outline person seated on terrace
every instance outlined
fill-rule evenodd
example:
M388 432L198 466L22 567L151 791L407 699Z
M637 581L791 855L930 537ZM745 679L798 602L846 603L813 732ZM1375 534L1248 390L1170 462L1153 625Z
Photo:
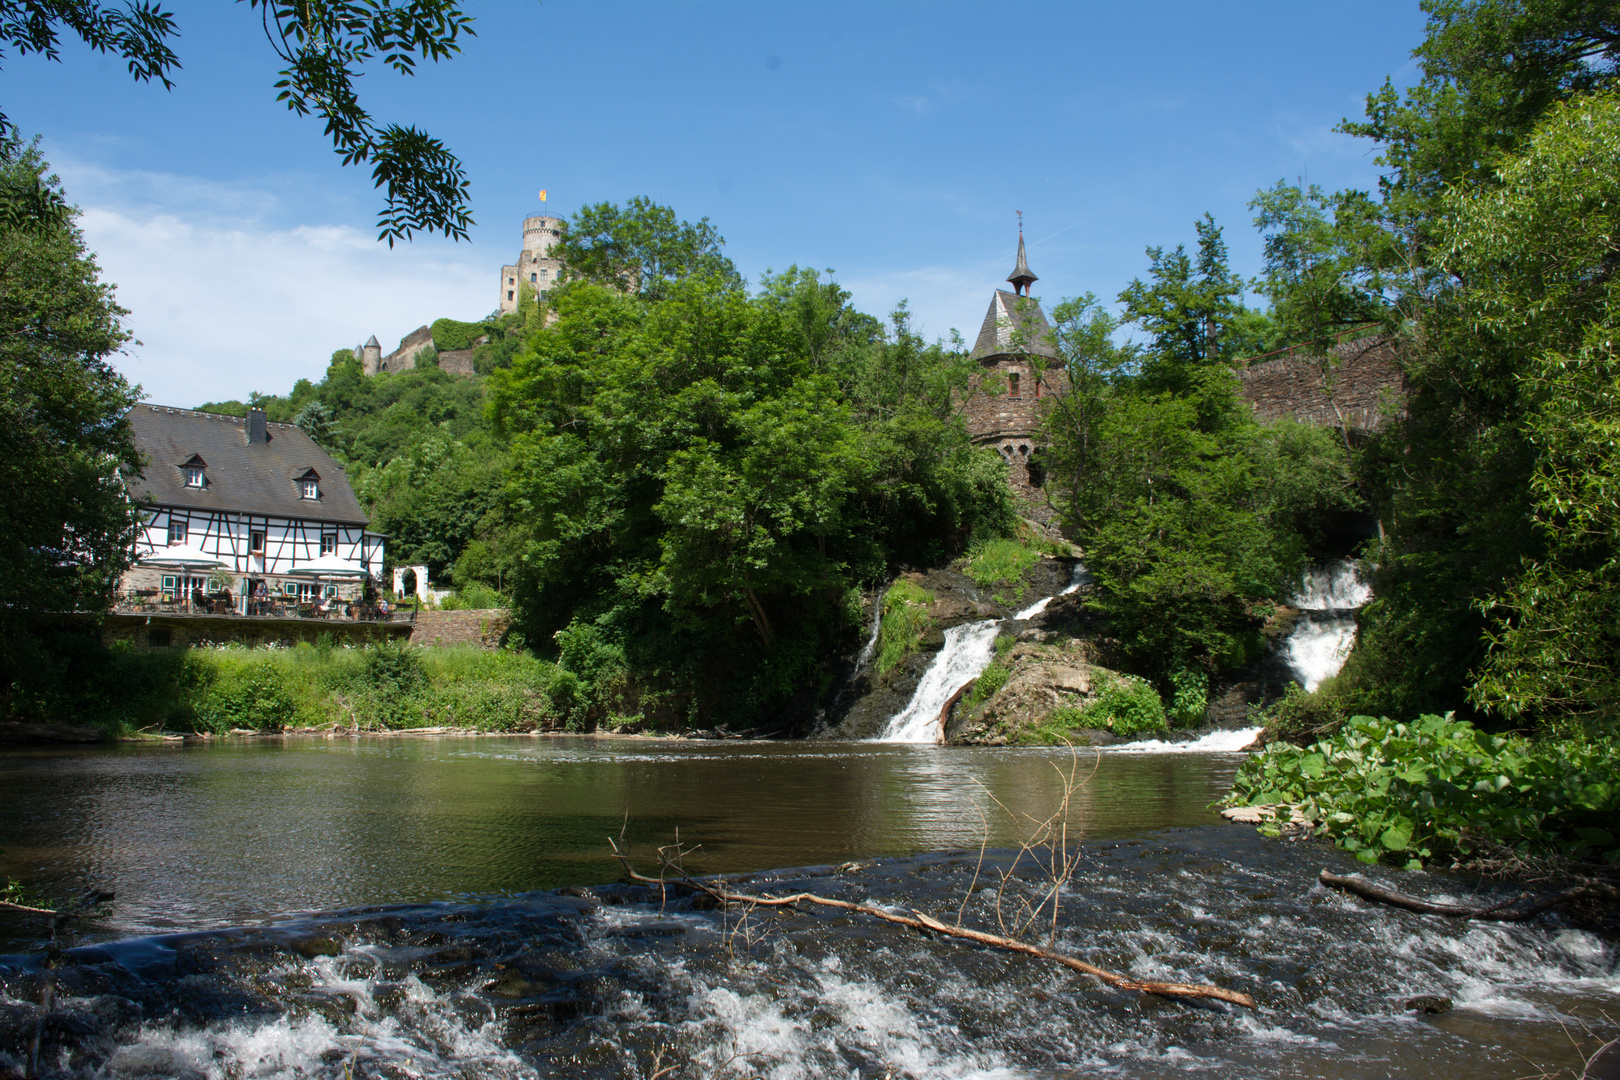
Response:
M268 613L269 605L267 588L264 581L260 580L256 585L253 592L253 613L262 615Z

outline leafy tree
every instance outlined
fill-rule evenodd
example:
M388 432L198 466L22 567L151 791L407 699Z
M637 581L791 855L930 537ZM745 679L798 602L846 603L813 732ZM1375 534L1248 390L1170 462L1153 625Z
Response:
M139 517L126 497L120 473L141 465L124 415L139 395L112 367L108 358L130 339L110 285L104 284L72 220L52 224L35 221L0 226L0 448L0 482L7 494L0 517L0 691L8 700L31 644L29 620L43 612L106 609L119 576L129 563ZM60 198L60 186L35 149L12 136L0 141L0 177L16 186L39 183Z
M1101 425L1120 387L1138 373L1139 351L1135 345L1119 345L1114 340L1119 324L1092 293L1059 303L1052 311L1052 339L1068 390L1053 400L1044 428L1047 445L1045 455L1055 489L1077 492L1095 470L1102 447ZM1085 510L1077 506L1071 523L1082 529L1086 526Z
M599 686L633 684L672 695L699 716L722 716L780 704L807 684L830 644L854 632L845 598L852 585L875 579L900 553L959 550L976 529L1007 530L1013 524L1003 470L992 454L971 449L950 392L967 377L961 354L919 343L901 312L887 334L847 306L847 294L814 273L790 268L751 297L722 276L672 278L653 297L578 280L554 293L557 320L532 337L530 348L491 377L493 414L513 441L507 498L522 544L515 606L528 641L555 642L563 663Z
M725 241L705 217L696 224L678 220L674 210L638 195L624 207L605 202L585 206L576 213L552 253L564 263L568 277L655 297L673 282L692 276L711 276L736 286L741 282L732 263L720 253Z
M374 186L384 192L384 205L377 218L378 238L392 244L425 230L464 240L472 220L467 204L469 186L459 160L438 140L417 128L378 124L360 104L355 84L365 65L375 59L402 75L413 75L418 59L439 62L459 53L462 36L473 36L472 21L453 0L315 0L291 4L280 0L247 0L259 14L267 40L284 66L273 88L294 114L319 116L344 166L371 163ZM24 56L32 52L57 61L64 31L100 52L122 57L136 82L158 81L168 89L181 62L168 43L180 30L173 16L149 0L3 0L0 4L0 40ZM0 188L4 214L60 214L60 207L41 197L40 188ZM0 115L0 136L10 127Z
M1249 205L1257 211L1253 225L1265 235L1263 275L1253 282L1254 289L1269 300L1277 334L1286 343L1308 345L1325 356L1338 331L1381 320L1386 313L1389 284L1382 269L1388 261L1388 235L1383 230L1378 207L1362 192L1347 191L1328 196L1315 184L1305 189L1279 181L1271 190L1259 192Z
M1425 38L1413 53L1423 73L1418 84L1399 94L1390 80L1366 99L1366 120L1342 120L1338 130L1374 140L1383 150L1375 162L1389 171L1381 180L1384 219L1393 245L1392 269L1414 275L1408 288L1425 292L1432 226L1445 188L1455 183L1493 185L1499 165L1517 150L1551 104L1614 84L1620 51L1620 18L1605 0L1424 0L1420 7L1430 15Z
M1184 394L1196 385L1203 370L1232 358L1228 332L1241 310L1242 281L1229 269L1226 245L1212 217L1207 214L1195 224L1198 241L1197 254L1191 257L1181 244L1167 254L1162 247L1148 247L1150 283L1135 278L1118 297L1125 308L1123 321L1141 327L1151 339L1142 357L1143 376L1152 387Z
M1517 574L1480 603L1491 614L1490 646L1471 699L1514 718L1613 720L1620 718L1620 401L1620 362L1614 341L1620 328L1620 243L1620 100L1606 94L1555 107L1529 141L1524 153L1504 166L1496 186L1450 194L1438 233L1445 243L1445 269L1459 280L1456 316L1495 351L1512 357L1521 420L1517 433L1535 457L1528 488L1538 545Z

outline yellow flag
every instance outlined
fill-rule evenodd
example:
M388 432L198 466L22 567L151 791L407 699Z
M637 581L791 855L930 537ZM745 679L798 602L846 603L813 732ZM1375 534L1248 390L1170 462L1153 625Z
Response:
M539 195L540 201L545 202L547 199L547 191L543 189L539 191Z

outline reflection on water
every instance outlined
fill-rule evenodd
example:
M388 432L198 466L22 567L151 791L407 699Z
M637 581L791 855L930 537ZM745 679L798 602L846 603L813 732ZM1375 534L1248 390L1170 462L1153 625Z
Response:
M1069 755L1068 751L952 748L836 743L681 743L616 739L512 738L262 740L189 746L135 746L19 752L0 757L0 871L50 891L69 891L85 880L114 890L119 898L109 930L129 932L238 923L279 912L522 891L613 879L606 838L621 835L643 848L679 837L702 848L687 863L697 873L839 862L863 857L1015 843L1058 805L1069 768L1088 780L1074 802L1073 821L1086 837L1114 837L1217 820L1206 806L1229 788L1237 755Z

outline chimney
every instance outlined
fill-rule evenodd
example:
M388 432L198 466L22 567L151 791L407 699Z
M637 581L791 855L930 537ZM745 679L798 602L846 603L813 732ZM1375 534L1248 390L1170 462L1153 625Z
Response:
M250 408L247 413L246 424L247 441L249 445L256 444L267 444L269 440L266 415L263 409L257 408Z

